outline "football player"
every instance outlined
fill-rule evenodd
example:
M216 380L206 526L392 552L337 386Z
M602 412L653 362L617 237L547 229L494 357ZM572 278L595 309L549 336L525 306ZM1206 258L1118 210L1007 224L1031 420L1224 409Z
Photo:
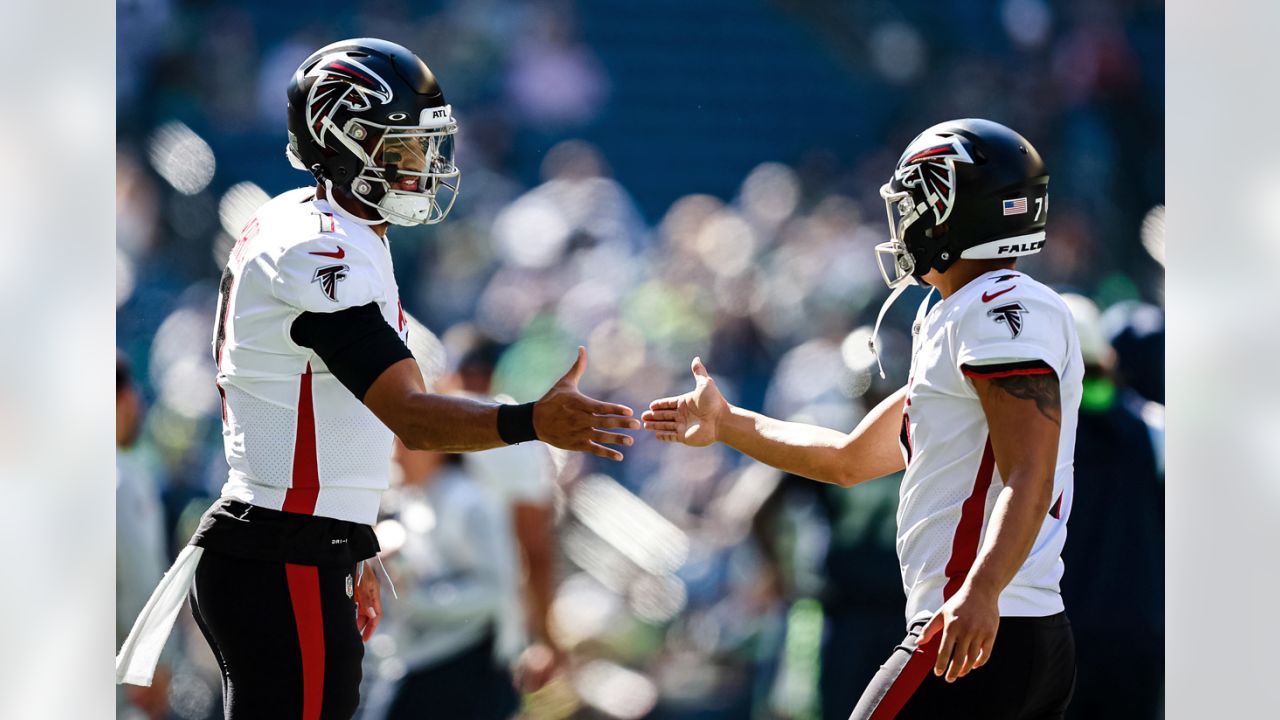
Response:
M380 621L380 584L365 562L379 551L372 526L389 479L393 433L409 448L462 453L533 440L617 460L632 438L615 430L640 427L628 407L594 400L576 389L587 363L583 347L568 372L536 403L504 405L429 393L406 344L408 325L400 304L386 233L390 225L436 224L447 216L457 196L459 173L452 153L457 124L432 72L416 55L401 46L375 39L354 39L323 47L300 65L288 88L288 157L294 166L312 173L316 186L289 191L263 205L242 231L223 274L213 342L229 478L182 555L144 610L117 661L117 679L147 684L156 638L166 634L189 586L192 611L222 668L226 718L350 718L357 708L363 647Z
M776 468L845 487L905 469L901 483L897 545L906 597L907 634L867 687L850 718L1061 718L1071 695L1075 665L1073 640L1059 590L1067 519L1071 508L1073 453L1083 365L1072 317L1062 298L1015 267L1016 258L1038 252L1045 242L1049 179L1040 156L1028 140L1006 127L986 120L964 119L931 126L910 143L881 193L888 211L890 239L876 248L886 282L893 290L879 316L910 283L929 285L942 299L931 307L927 295L917 312L910 373L905 386L874 408L851 433L773 419L727 404L699 358L691 363L696 387L686 394L654 401L641 420L662 440L700 446L720 441Z

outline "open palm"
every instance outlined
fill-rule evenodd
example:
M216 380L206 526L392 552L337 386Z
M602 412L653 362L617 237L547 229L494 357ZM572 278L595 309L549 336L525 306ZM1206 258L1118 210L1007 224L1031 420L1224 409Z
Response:
M717 425L719 420L728 409L728 405L708 373L700 358L694 358L691 367L695 382L695 389L681 395L664 398L650 402L650 409L641 416L645 428L654 431L659 440L667 442L678 442L692 446L707 446L717 441Z

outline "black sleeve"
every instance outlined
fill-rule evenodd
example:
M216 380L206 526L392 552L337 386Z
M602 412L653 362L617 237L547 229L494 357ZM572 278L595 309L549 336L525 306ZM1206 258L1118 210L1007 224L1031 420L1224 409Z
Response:
M1031 360L983 364L974 364L968 363L962 364L960 368L962 373L970 378L991 379L1022 375L1037 375L1048 374L1056 376L1056 371L1046 362L1036 359Z
M386 321L376 303L368 304L331 313L303 312L292 324L290 334L294 344L312 349L324 362L332 374L361 401L375 380L390 366L412 355L397 333Z

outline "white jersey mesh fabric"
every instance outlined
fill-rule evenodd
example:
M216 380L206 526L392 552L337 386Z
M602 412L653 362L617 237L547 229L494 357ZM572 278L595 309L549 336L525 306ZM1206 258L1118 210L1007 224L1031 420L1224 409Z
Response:
M1056 507L1045 519L1030 555L999 599L1002 616L1046 616L1063 610L1058 584L1063 570L1061 558L1070 506L1075 433L1083 367L1074 326L1068 307L1052 290L1022 273L1001 269L982 275L936 305L926 314L914 342L912 364L904 410L903 452L908 461L900 492L897 546L907 600L906 615L909 621L933 614L963 581L982 543L1002 479L989 450L987 421L972 384L960 367L1038 361L1049 365L1060 379L1062 420L1053 493Z
M290 337L291 324L302 312L331 312L376 302L386 322L404 337L408 331L401 312L388 244L367 226L345 221L307 188L279 195L256 212L230 254L214 348L219 367L218 384L224 399L224 447L231 470L222 494L265 507L370 524L375 521L380 494L389 480L392 433L306 349L295 344Z

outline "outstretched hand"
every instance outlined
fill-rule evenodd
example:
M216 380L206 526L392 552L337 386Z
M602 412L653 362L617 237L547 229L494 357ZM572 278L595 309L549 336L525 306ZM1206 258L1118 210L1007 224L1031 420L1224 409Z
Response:
M566 450L587 452L609 459L619 461L623 459L623 454L604 445L630 446L635 440L626 434L606 431L609 429L640 429L640 422L634 418L631 408L590 398L579 391L578 384L585 371L587 363L586 349L580 346L574 363L562 378L534 405L533 422L538 439L550 445Z
M682 395L664 398L651 402L649 410L642 414L645 428L654 431L659 440L667 442L678 442L693 446L707 446L717 441L718 422L728 410L729 406L708 373L700 358L696 357L690 366L696 386L693 390Z

